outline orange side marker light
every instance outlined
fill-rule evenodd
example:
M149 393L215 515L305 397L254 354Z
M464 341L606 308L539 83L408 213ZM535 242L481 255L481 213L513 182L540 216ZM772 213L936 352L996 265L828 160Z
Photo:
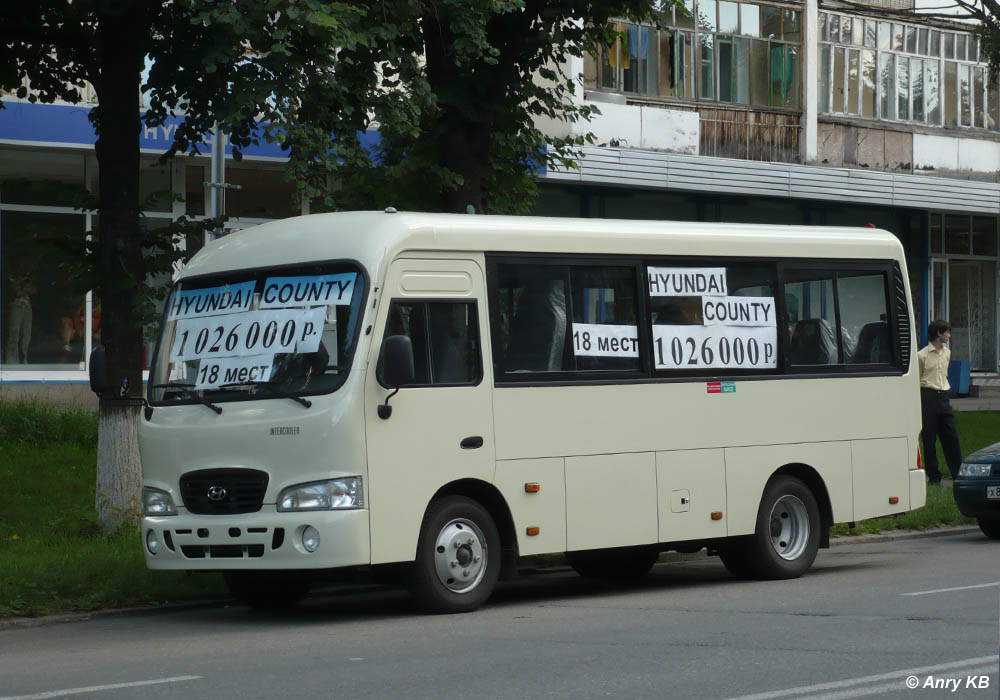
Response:
M526 534L529 536L535 536L539 534L540 528L536 526L531 526L526 528Z
M540 483L531 482L529 483L525 483L524 487L525 493L536 493L540 491Z
M719 511L715 511L711 513L711 518L713 521L717 521L722 519L723 517L723 513Z
M889 504L894 505L895 505L899 503L899 498L897 497L889 497Z

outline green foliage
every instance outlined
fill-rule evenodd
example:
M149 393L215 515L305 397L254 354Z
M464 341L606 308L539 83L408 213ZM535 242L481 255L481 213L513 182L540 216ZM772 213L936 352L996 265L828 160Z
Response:
M18 447L44 447L55 444L60 444L88 450L97 449L97 413L80 409L63 408L40 402L12 402L0 401L0 445L4 446L0 454L0 468L11 469L14 461L13 450ZM4 511L0 507L0 518Z
M11 616L32 616L62 611L85 610L220 596L224 591L220 576L186 577L181 573L151 572L145 568L140 537L134 528L120 530L106 538L94 513L97 420L95 412L56 408L42 404L0 402L0 481L5 485L0 491L0 618Z

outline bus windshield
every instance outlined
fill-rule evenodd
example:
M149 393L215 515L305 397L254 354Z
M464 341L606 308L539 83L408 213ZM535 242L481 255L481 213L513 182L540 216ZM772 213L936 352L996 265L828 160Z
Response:
M357 330L365 289L365 278L358 266L351 263L325 263L262 269L188 279L177 282L168 299L161 333L149 379L149 401L155 405L287 397L326 393L336 390L346 379L357 338Z

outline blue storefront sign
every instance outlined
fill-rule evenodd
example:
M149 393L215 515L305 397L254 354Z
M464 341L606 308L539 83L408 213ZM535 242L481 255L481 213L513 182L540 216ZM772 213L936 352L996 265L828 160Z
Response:
M88 117L91 108L70 105L36 104L5 101L4 108L0 110L0 144L61 147L93 147L96 140L96 135ZM150 153L162 153L168 150L173 141L174 133L183 120L182 116L169 117L163 125L154 127L143 125L140 132L140 150ZM263 141L242 150L243 156L252 158L287 159L287 153L277 144ZM369 131L361 135L361 141L372 153L379 144L379 135L377 131ZM206 136L204 143L199 146L199 151L204 154L211 154L211 139ZM227 142L226 154L231 156L232 148Z

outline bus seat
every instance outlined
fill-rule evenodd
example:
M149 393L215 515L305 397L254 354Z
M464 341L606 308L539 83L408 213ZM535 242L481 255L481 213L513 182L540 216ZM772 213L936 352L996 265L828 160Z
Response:
M854 355L854 363L861 364L889 363L892 361L891 354L889 328L887 323L882 321L869 323L862 327L859 337L856 351Z
M796 365L823 365L836 363L837 354L837 343L833 328L824 318L799 320L794 327L791 335L790 352L790 361Z
M562 279L531 281L523 291L511 323L510 338L507 354L506 371L558 371L562 369L566 329L565 292Z

